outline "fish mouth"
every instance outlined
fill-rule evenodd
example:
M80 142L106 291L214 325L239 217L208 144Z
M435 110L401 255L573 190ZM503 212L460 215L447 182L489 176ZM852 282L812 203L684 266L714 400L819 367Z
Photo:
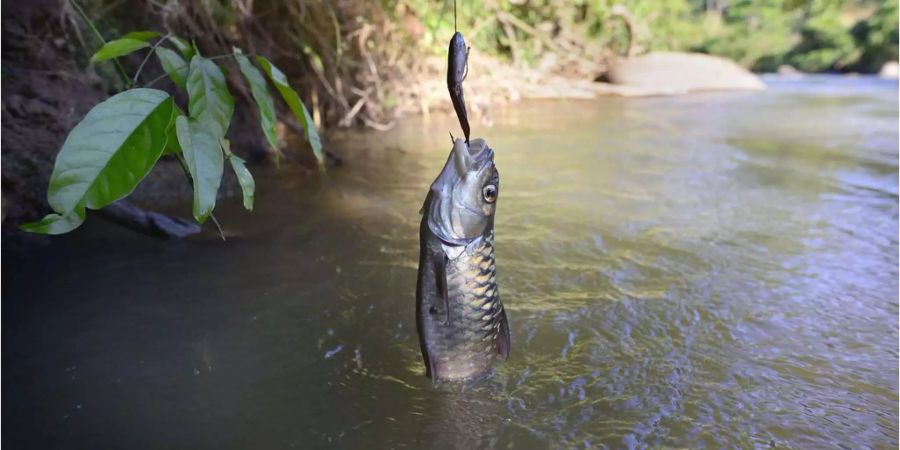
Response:
M480 169L488 162L493 163L494 151L489 147L483 139L474 139L469 142L468 149L469 155L475 160L476 164L475 168Z
M459 138L454 145L452 160L453 159L455 163L457 174L460 178L464 178L468 172L478 172L482 170L489 164L493 164L494 151L489 147L483 139L473 139L467 145Z

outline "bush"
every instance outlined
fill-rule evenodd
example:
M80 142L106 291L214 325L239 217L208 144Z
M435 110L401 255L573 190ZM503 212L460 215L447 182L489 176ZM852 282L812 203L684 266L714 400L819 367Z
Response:
M815 72L843 69L855 62L859 55L849 28L841 23L840 12L836 7L828 7L819 11L804 24L800 32L801 41L785 55L785 61L802 71Z
M850 31L857 45L861 50L858 60L851 66L852 70L863 72L877 72L885 62L898 60L898 26L898 0L886 0L881 4L876 12L870 17L857 23Z

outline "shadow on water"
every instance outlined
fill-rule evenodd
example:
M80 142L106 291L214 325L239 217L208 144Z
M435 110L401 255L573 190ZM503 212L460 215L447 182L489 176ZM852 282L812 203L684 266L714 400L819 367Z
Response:
M407 120L391 133L343 133L331 144L349 163L319 178L261 171L256 212L244 213L236 202L224 202L218 212L233 238L223 244L212 235L180 243L145 239L95 220L27 256L4 254L3 343L5 444L31 447L230 448L509 448L892 447L897 445L897 226L897 85L868 78L815 77L798 81L771 80L765 93L716 93L682 97L520 104L496 112L494 128L473 130L496 150L502 185L496 225L499 284L512 326L512 358L479 383L433 387L424 376L415 330L414 297L419 211L428 186L449 152L450 120Z

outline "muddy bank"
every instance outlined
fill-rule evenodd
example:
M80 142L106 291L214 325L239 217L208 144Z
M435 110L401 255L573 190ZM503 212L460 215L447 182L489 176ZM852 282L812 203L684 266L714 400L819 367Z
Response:
M21 222L39 217L46 211L46 187L56 155L69 131L93 105L106 97L100 78L96 74L78 70L72 57L72 44L58 37L57 17L47 1L39 1L14 8L4 7L2 22L3 47L2 52L2 132L0 136L0 148L2 152L3 231Z

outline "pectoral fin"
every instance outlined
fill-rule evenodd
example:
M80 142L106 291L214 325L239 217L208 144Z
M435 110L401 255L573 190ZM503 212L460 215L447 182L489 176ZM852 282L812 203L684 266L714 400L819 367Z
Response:
M450 325L451 321L450 305L446 272L448 260L445 254L444 256L435 260L435 267L436 285L438 293L444 302L444 307L446 315L445 325Z
M511 345L509 327L505 309L500 313L500 323L499 332L497 340L497 351L505 360L508 359Z
M419 211L419 214L422 215L427 211L430 204L432 200L433 193L430 189L423 204Z
M469 65L468 64L468 58L471 47L467 47L466 52L465 72L463 76L463 82L467 78Z
M436 382L434 362L432 357L427 350L425 346L422 347L423 358L425 362L426 368L426 377L431 378L433 382Z

